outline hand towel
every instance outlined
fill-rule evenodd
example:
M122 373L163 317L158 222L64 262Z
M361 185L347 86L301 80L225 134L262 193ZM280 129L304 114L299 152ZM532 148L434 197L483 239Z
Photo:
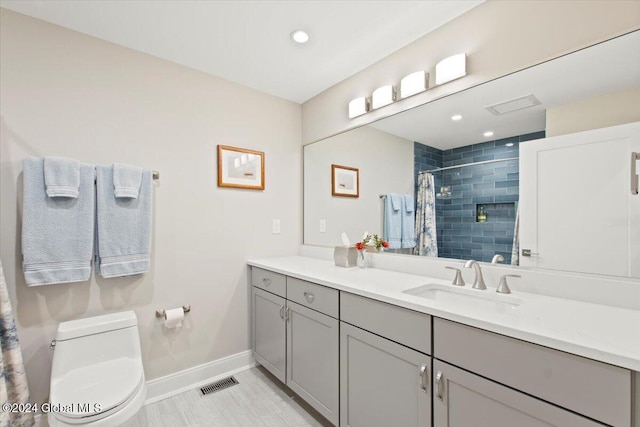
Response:
M75 160L56 157L44 157L44 177L46 189L46 193L48 197L62 197L77 198L79 193L80 180L79 167L80 163Z
M85 281L89 279L91 272L91 260L93 249L95 202L94 177L94 165L79 164L79 193L77 198L63 197L47 197L45 189L44 158L30 158L23 161L23 200L22 239L23 269L28 286Z
M97 233L96 256L96 273L106 278L136 275L149 271L150 265L150 247L152 220L152 174L150 170L143 170L141 174L141 183L138 198L116 198L113 184L114 172L114 166L97 166L96 171L97 201Z
M402 217L401 248L412 248L416 246L415 233L414 196L407 194L402 196Z
M389 249L397 249L401 248L402 240L402 194L388 194L385 198L384 235L385 239L389 242Z
M138 198L142 177L142 168L129 165L116 163L113 167L113 181L115 197L118 198L131 198L135 199Z

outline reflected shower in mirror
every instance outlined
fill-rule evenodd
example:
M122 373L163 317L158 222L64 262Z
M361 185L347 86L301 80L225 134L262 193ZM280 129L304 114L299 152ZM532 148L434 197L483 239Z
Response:
M430 173L434 178L435 219L437 234L438 256L447 258L468 259L490 262L496 254L502 255L507 263L511 263L519 189L519 167L518 156L520 143L535 139L543 138L546 134L542 131L443 150L414 142L414 162L415 182L419 183L419 174ZM422 231L417 228L418 239ZM420 191L416 183L416 195Z

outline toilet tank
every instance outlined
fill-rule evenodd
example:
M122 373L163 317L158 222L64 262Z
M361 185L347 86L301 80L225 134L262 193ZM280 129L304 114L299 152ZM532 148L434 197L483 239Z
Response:
M141 359L140 343L137 325L137 319L134 311L128 311L69 321L60 323L56 337L56 343L52 366L52 380L61 377L71 370L115 360L120 358L135 359Z

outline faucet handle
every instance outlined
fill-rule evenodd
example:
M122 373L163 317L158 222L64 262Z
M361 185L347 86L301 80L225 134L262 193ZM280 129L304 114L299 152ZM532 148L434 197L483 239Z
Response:
M497 293L510 294L511 292L507 282L507 277L514 277L519 278L522 276L520 275L509 274L501 276L498 287L496 290Z
M447 266L444 268L457 271L454 280L452 281L452 285L459 286L465 286L465 283L461 273L461 270L457 268Z

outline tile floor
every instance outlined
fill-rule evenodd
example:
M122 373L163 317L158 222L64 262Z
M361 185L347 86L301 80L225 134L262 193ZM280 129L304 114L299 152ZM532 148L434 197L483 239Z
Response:
M179 427L183 426L204 427L301 427L305 426L322 427L331 425L304 402L283 386L261 367L256 367L234 375L239 384L206 396L201 396L198 390L194 389L144 407L129 423L125 424L126 427Z

